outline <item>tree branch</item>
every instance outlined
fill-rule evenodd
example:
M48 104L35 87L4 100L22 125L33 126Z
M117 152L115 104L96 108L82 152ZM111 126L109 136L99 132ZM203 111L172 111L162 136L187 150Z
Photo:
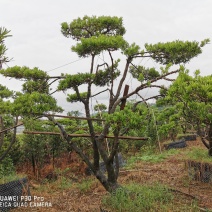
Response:
M81 96L79 90L77 86L75 86L74 89L76 93L78 98L79 98L79 100L85 104L87 102L87 98L85 101Z
M94 118L81 117L73 116L60 115L52 114L38 114L41 115L46 116L50 116L64 118L75 119L82 120L86 120L101 121L106 121L104 119Z
M38 131L25 131L22 133L27 134L36 134L53 135L61 135L61 133L56 132L52 132ZM92 136L89 134L64 134L62 130L62 134L62 135L66 137L71 137L69 138L76 137L80 137L89 138ZM125 136L118 136L118 139L123 139L123 140L127 139L132 140L147 140L149 139L145 137L141 137ZM113 136L108 135L103 138L108 138L113 139L116 137L114 136ZM100 135L95 135L96 138L100 137L101 135L102 137L101 133ZM62 124L60 127L62 126L63 128ZM58 121L57 123L59 124Z
M97 65L96 72L97 73L99 69L99 67L106 65L109 70L109 67L107 63L105 61L104 63L99 65L100 64Z
M144 102L147 106L148 107L147 101L151 99L156 99L162 96L163 95L157 95L150 97L146 99L144 99L140 94L136 94L140 96L138 97L140 97L144 100L141 101L138 101L134 104L133 109L134 110L135 110L138 104Z
M151 87L156 87L161 88L161 86L155 85L150 85L153 83L164 78L164 77L168 76L172 74L174 74L180 71L181 70L176 70L171 72L170 72L161 76L157 77L154 79L150 80L150 81L143 84L139 86L133 91L126 96L122 97L115 102L112 109L111 110L111 111L115 111L115 109L120 102L124 99L126 99L130 97L135 94L137 94L140 90Z
M106 91L110 91L108 88L100 92L98 92L98 93L91 96L92 97L94 97Z
M95 174L94 166L93 168L93 166L89 160L89 159L75 143L71 142L71 137L69 137L69 136L62 125L53 118L55 117L49 116L47 115L46 117L52 122L56 125L57 125L59 129L62 132L60 133L52 133L52 135L58 135L58 134L62 135L62 138L67 141L67 142L76 152L76 153L80 155L80 156L83 160ZM33 132L31 133L27 133L30 134L47 134L44 132Z
M114 82L113 77L114 67L114 63L112 55L110 51L108 51L111 61L112 65L111 69L112 69L110 73L111 80L110 95L110 102L114 101L113 100L113 90Z
M118 86L118 87L115 97L114 97L112 102L110 103L108 112L111 113L113 113L114 112L116 107L118 104L115 105L115 108L114 106L115 102L116 102L119 96L124 82L126 78L129 66L129 65L131 62L131 58L129 58L126 63L123 75Z
M201 140L203 144L204 144L207 149L211 148L210 147L209 142L207 144L206 140L207 139L201 136Z

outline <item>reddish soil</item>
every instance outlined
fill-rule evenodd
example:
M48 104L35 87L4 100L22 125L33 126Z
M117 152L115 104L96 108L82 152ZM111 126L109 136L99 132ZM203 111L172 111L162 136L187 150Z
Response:
M181 154L172 156L160 163L156 163L138 162L132 170L120 170L119 184L126 184L132 182L142 184L152 184L156 182L167 185L175 194L180 196L184 199L189 201L195 198L198 202L198 206L201 208L200 211L207 211L203 208L212 209L212 183L204 183L190 180L188 176L188 172L185 165L185 160L181 159ZM88 179L93 179L94 181L89 190L85 192L82 192L74 186L68 190L52 191L50 194L48 188L45 189L45 183L43 186L44 188L42 192L35 188L31 188L32 195L45 197L45 201L52 202L52 208L46 208L39 207L31 208L24 208L14 209L13 211L48 211L52 212L61 211L61 212L76 211L88 212L95 211L100 211L101 201L102 197L106 195L107 193L97 180L95 180L92 176ZM70 158L67 161L67 166L72 167L73 170L78 173L74 178L75 183L79 183L82 180L88 178L81 174L84 166L79 160L77 164L75 158L71 163ZM200 141L191 141L186 149L187 149L194 145L202 148L202 145ZM69 165L74 163L74 166ZM34 181L31 181L32 186ZM49 168L48 171L52 171ZM72 158L76 156L72 156Z

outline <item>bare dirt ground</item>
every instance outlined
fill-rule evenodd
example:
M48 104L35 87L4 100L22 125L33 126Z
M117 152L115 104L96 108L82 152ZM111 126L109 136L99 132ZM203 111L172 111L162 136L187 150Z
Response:
M134 183L145 184L152 184L156 182L167 185L174 193L174 195L186 201L190 201L193 199L197 199L200 211L207 211L206 208L212 210L212 183L204 183L196 181L191 180L188 176L188 172L185 164L185 160L182 159L181 154L177 154L179 155L172 156L162 162L158 163L137 162L132 170L125 170L123 169L120 171L119 182L122 185L134 182ZM83 192L73 186L68 190L63 190L51 192L46 188L44 183L42 192L37 189L31 188L31 195L41 196L45 198L45 201L52 203L52 207L39 207L23 208L15 209L12 211L45 211L54 212L58 211L65 212L71 211L85 212L100 211L102 197L106 195L107 193L97 180L95 180L92 176L88 178L94 180L94 182L86 192ZM193 141L188 143L187 149L194 145L202 148L202 144L198 141ZM80 175L76 183L79 183L83 178L88 179L84 176Z

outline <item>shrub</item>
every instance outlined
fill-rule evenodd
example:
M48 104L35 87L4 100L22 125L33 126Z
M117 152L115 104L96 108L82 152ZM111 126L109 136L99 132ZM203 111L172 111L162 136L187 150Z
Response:
M0 166L0 178L2 178L8 175L11 175L15 173L15 170L12 159L8 156L3 160L1 161Z

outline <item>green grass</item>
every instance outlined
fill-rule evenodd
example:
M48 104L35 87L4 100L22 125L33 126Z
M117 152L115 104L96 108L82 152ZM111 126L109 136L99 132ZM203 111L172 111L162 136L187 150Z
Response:
M42 183L37 189L39 192L55 192L59 190L62 191L69 189L73 187L73 181L68 178L64 176L59 176L57 180L53 181L43 180Z
M181 138L185 136L191 136L196 134L192 133L184 133L186 134L181 133L183 134L179 134L178 133L177 138Z
M63 191L71 189L76 189L81 193L85 193L89 191L90 191L91 187L95 181L92 179L87 178L82 180L80 181L82 182L77 182L77 183L72 180L68 177L64 175L60 175L57 180L53 181L45 180L42 181L42 184L36 189L40 192L50 192Z
M61 176L57 181L58 188L59 190L63 190L71 188L73 185L72 181L69 179L63 176Z
M170 149L170 150L162 152L163 153L154 153L150 152L140 153L138 155L130 157L127 161L127 163L126 168L133 168L136 162L142 161L147 162L156 163L163 162L163 161L171 156L179 153L179 150L174 149Z
M206 148L204 149L196 147L192 147L194 148L187 150L189 151L184 152L185 158L185 159L198 161L201 162L212 163L212 156L209 156L208 154L208 150Z
M126 212L130 211L135 212L150 212L159 211L163 212L174 211L198 211L196 206L196 202L193 202L185 204L180 204L176 207L173 203L175 196L169 191L167 187L159 184L152 185L148 185L130 184L123 188L118 189L115 194L109 194L102 199L102 207L108 209L114 212Z
M77 189L81 190L80 191L80 192L85 193L89 191L90 190L92 185L94 181L91 179L86 179L84 180L78 184L76 185Z
M20 174L12 173L14 174L10 174L6 176L2 176L0 179L0 184L3 184L13 181L26 177L26 176Z

